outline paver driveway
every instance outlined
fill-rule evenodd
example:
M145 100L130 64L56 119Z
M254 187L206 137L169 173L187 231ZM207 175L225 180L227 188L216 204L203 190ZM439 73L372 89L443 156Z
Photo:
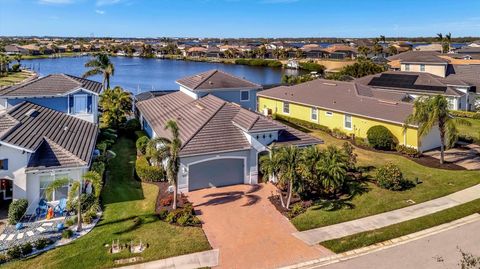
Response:
M274 191L274 187L270 184L262 184L254 186L244 185L239 185L213 189L207 189L190 192L188 196L200 218L204 223L203 228L212 247L220 249L220 258L219 267L224 268L273 268L292 264L332 254L330 251L320 246L309 246L293 236L292 233L297 231L289 221L275 209L268 199Z

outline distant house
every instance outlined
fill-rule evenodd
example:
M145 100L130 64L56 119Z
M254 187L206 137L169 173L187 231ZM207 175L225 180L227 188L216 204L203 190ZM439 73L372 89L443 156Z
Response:
M201 47L192 47L187 50L186 56L193 57L205 57L207 52L207 48Z
M341 44L335 44L326 48L325 50L328 54L328 57L334 59L355 59L357 56L357 49L353 47Z
M23 101L0 114L0 202L19 199L27 199L29 203L27 214L34 213L40 199L45 198L45 189L54 179L67 178L73 181L80 181L84 173L89 169L91 162L98 132L97 125L33 103ZM68 196L70 184L55 189L51 200L57 201Z
M214 95L227 101L236 103L245 108L254 111L256 110L256 93L261 90L262 86L244 79L240 78L216 69L179 79L175 82L180 85L180 91L195 99L198 99L209 94Z
M419 137L417 126L412 125L404 129L404 123L406 119L413 111L413 105L403 101L406 95L399 93L389 93L356 83L319 79L292 86L282 86L262 91L258 95L258 104L259 110L266 115L270 114L290 117L324 126L332 130L336 129L349 135L366 139L368 130L373 126L381 125L387 128L396 139L398 144L414 148L423 151L429 150L440 146L440 140L437 129L433 129L430 134L423 137Z
M476 47L474 46L470 46L468 47L464 47L459 49L455 51L456 54L465 56L469 56L470 59L476 59L480 60L480 46Z
M142 125L149 137L171 137L170 131L165 129L166 122L174 119L179 127L180 137L182 144L180 152L180 167L178 177L178 188L180 192L187 192L199 189L239 184L256 184L262 181L262 176L258 168L260 156L267 154L272 147L284 145L307 146L322 143L322 141L256 113L245 109L234 103L228 102L210 94L197 99L182 90L143 101L137 103Z
M29 53L29 51L28 50L21 47L17 45L6 45L4 48L6 56L7 55L28 55Z
M427 96L440 94L446 96L450 103L450 108L454 110L473 110L478 95L477 91L480 87L480 65L456 64L450 64L454 59L432 51L410 51L389 57L390 65L395 67L398 71L390 71L357 79L356 82L365 85L381 90L407 94L409 98L414 99L420 96Z
M304 53L306 58L311 59L316 59L325 58L327 57L329 53L323 48L317 44L307 44L309 45L304 45L301 49Z
M101 83L86 79L64 74L53 74L21 84L8 87L0 90L0 112L26 101L58 111L93 123L98 123L98 108L99 96L103 88Z
M218 47L214 46L210 46L206 51L206 52L205 56L211 58L222 58L224 57L224 53Z

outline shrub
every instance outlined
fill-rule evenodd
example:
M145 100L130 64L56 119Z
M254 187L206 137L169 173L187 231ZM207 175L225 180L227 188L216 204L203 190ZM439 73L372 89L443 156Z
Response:
M387 164L378 168L376 172L376 180L378 185L382 188L390 190L397 191L403 190L412 186L414 183L408 180L403 177L403 174L398 166L390 162L387 163Z
M170 195L165 198L160 200L160 205L166 207L166 206L170 206L173 202L173 195Z
M33 247L31 243L26 243L20 246L21 250L23 256L26 256L32 253L33 251Z
M14 63L11 67L11 71L14 72L19 72L20 70L21 65L17 63L15 65Z
M0 264L1 264L5 263L9 261L9 257L8 256L4 254L0 254Z
M340 139L348 139L349 137L347 133L337 128L334 128L331 133L332 135L333 136Z
M105 163L101 161L94 161L91 166L91 171L97 172L101 177L103 177L105 170Z
M395 148L395 143L396 145L395 139L391 132L385 127L381 125L377 125L372 127L367 131L367 137L369 144L373 147L377 149L387 150L391 150Z
M134 118L127 121L124 126L124 129L127 134L135 134L135 131L137 131L141 129L141 125L138 119Z
M183 208L176 209L172 211L166 216L165 221L172 224L176 224L182 226L197 226L201 225L201 221L195 216L193 208L191 205L187 205Z
M325 70L326 69L324 65L319 64L312 62L300 62L299 65L300 69L306 70L309 71L315 71L319 73L319 74L323 74Z
M151 166L145 156L139 156L136 161L136 165L135 166L137 175L142 180L140 181L149 182L156 182L163 181L165 177L165 172L163 168L156 166Z
M81 201L81 204L82 212L85 212L95 203L96 199L93 193L89 194L85 193L82 193L80 197ZM71 199L67 200L67 211L77 211L78 205L78 200L77 202L78 197L73 198L75 199Z
M165 220L167 217L167 216L169 213L167 209L161 209L158 215L159 215L159 219L161 220Z
M236 59L235 62L235 64L247 65L256 66L272 67L275 68L281 67L283 66L281 62L279 61L274 60L258 59Z
M288 216L290 219L295 217L305 212L306 210L306 208L301 204L303 203L298 203L294 204L289 212L288 211Z
M136 142L136 146L137 152L138 152L144 155L146 154L146 150L149 142L150 142L150 140L147 136L143 136L139 138L138 138Z
M72 217L68 218L65 222L65 224L67 227L72 226L77 223L77 216Z
M69 229L66 229L62 231L62 238L66 239L70 239L73 235L73 231Z
M51 244L53 242L49 239L45 238L40 238L42 239L39 239L35 242L34 247L35 245L35 249L40 250L44 249L46 246Z
M420 153L417 149L403 145L397 145L396 150L396 151L400 153L408 156L413 158L417 158L420 157Z
M8 212L8 220L9 224L15 224L19 221L20 221L23 216L25 213L28 207L28 200L26 199L21 199L14 201L10 204Z
M326 126L320 125L315 123L302 120L282 115L276 114L274 114L273 117L274 119L281 120L287 122L289 122L296 125L310 129L318 130L326 132L330 134L331 130Z
M12 247L7 250L7 254L10 258L11 259L16 259L20 258L22 254L20 246L17 245L17 246Z

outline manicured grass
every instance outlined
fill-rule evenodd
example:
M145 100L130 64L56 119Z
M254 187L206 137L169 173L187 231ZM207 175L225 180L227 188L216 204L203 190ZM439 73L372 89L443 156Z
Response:
M381 189L372 183L366 183L365 186L369 190L355 196L350 200L336 202L344 206L340 209L329 211L318 206L314 206L310 208L304 213L292 219L292 223L301 231L330 225L389 211L403 207L408 206L407 200L412 200L419 203L447 195L452 193L480 183L480 171L469 171L463 170L457 171L436 169L423 166L402 156L391 154L375 152L356 148L355 152L358 154L358 165L366 167L378 167L390 161L398 165L407 178L413 180L417 178L423 182L415 187L405 191L398 192ZM310 134L322 138L325 142L324 147L328 145L342 145L344 141L334 138L327 134L320 131L314 131ZM374 171L373 169L366 174L372 175Z
M343 238L326 241L320 244L337 253L345 252L351 250L363 247L388 240L400 237L412 233L459 219L475 213L480 213L480 199L478 199L467 203L429 215L408 221L389 226L379 229L371 231L359 233L354 235L343 237Z
M33 75L33 73L22 71L20 72L11 72L6 76L4 76L0 77L0 87L13 85L14 84L22 82L24 80L29 77Z
M201 228L173 226L158 220L154 212L156 198L158 191L158 186L138 182L133 179L133 171L135 156L135 146L132 140L121 137L112 150L117 153L117 157L112 160L109 179L106 183L102 196L104 207L104 216L100 223L87 235L67 245L27 260L7 264L4 268L74 268L78 269L85 268L106 268L113 267L116 259L138 256L142 256L144 261L161 259L210 249L210 246ZM149 244L149 248L142 254L131 254L127 251L115 255L109 254L105 244L109 244L118 239L123 243L127 243L131 240L140 240ZM141 219L141 223L137 226L134 221L137 216Z
M471 124L471 126L467 126L458 124L457 127L459 134L466 135L464 136L469 136L475 138L480 139L480 119L463 118L466 120L470 122Z

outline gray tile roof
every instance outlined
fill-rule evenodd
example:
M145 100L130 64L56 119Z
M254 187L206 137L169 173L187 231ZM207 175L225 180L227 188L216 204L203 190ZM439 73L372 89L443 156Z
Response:
M400 60L401 62L410 63L408 62L415 63L433 63L446 64L449 62L446 59L439 57L440 53L432 51L409 51L394 55L387 58L389 61Z
M208 71L202 73L180 79L175 82L186 87L192 90L210 90L219 89L242 88L253 88L251 89L261 88L261 86L257 84L216 69Z
M33 152L32 161L29 166L30 169L37 168L37 169L75 164L88 165L91 159L98 133L98 127L94 124L57 111L28 102L24 102L7 111L6 113L0 116L0 121L4 118L13 118L17 123L2 132L0 136L0 141Z
M249 111L236 104L227 102L213 95L208 95L200 99L196 100L181 92L177 92L165 95L137 103L137 107L152 128L159 137L171 137L170 131L165 129L166 122L171 119L175 120L178 125L180 133L180 138L182 142L181 156L187 156L216 153L217 152L246 150L251 148L250 144L243 133L242 129L251 132L270 129L269 130L287 129L287 127L263 116ZM308 143L315 144L320 143L318 139L311 138L309 135L297 133L297 136L282 136L282 140L287 140L299 143ZM291 134L296 131L290 131Z
M357 84L352 82L335 81L320 79L315 80L292 86L282 86L259 92L257 95L278 100L318 107L323 109L345 113L373 119L396 123L403 124L408 115L412 113L413 109L412 104L390 100L383 100L373 97L359 95Z
M102 91L102 84L98 82L73 76L64 74L54 74L43 77L21 84L8 87L0 90L0 97L30 97L53 96L60 96L72 91L82 88L98 94Z

